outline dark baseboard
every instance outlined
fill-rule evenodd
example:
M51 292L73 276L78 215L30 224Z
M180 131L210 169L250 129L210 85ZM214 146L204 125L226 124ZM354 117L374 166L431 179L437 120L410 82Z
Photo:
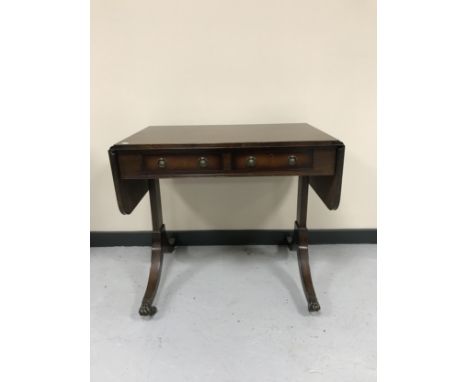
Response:
M184 246L197 245L281 245L286 244L286 236L291 234L293 231L283 230L194 230L190 231L168 231L169 235L174 236L176 241L176 245ZM377 229L325 229L323 230L309 230L309 244L350 244L377 243ZM127 246L151 246L151 231L92 231L90 237L90 247Z

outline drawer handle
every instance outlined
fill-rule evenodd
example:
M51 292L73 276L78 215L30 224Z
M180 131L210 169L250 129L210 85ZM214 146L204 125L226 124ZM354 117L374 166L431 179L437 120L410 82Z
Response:
M289 166L295 166L297 163L297 157L293 155L290 155L288 158L288 162Z
M255 156L250 156L248 157L246 162L248 167L252 167L251 168L256 166L256 160Z
M199 160L199 166L202 168L206 168L208 165L208 160L204 157L200 157Z
M158 167L161 168L166 168L167 164L167 162L165 158L159 158L158 163Z

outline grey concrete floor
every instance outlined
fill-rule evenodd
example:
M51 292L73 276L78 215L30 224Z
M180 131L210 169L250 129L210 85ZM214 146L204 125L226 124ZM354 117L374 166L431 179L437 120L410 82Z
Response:
M269 246L227 247L178 247L174 253L165 255L162 278L155 301L159 311L152 319L144 319L137 314L146 285L151 251L147 247L91 248L91 378L92 382L121 381L213 382L358 381L376 381L376 245L318 245L309 247L310 261L315 287L322 309L319 313L308 313L301 285L296 256L284 247Z

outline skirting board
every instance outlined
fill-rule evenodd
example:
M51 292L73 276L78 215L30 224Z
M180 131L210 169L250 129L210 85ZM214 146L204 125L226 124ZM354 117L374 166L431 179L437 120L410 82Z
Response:
M191 231L168 231L169 235L175 237L176 245L182 246L199 245L286 245L286 236L291 234L293 231L283 230L193 230ZM323 230L309 230L309 244L348 244L377 243L377 229L325 229ZM90 237L90 247L127 246L151 246L151 231L92 231Z

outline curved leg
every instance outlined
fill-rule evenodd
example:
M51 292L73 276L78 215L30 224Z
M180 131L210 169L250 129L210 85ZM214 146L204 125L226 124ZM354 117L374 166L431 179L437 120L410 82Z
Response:
M162 212L160 192L159 179L149 180L148 186L150 198L152 221L153 228L152 237L151 264L147 286L139 311L140 316L152 316L157 312L157 308L152 304L157 292L160 280L163 261L163 256L164 252L173 252L175 242L173 238L169 238L165 230L162 218Z
M317 299L314 288L311 275L309 263L308 242L308 232L306 227L308 194L309 180L307 176L300 176L298 186L297 217L293 238L288 241L291 242L291 247L296 247L301 280L308 307L309 312L315 312L320 310L320 306Z
M297 254L300 274L303 288L305 296L307 301L308 307L308 312L315 312L320 310L320 306L316 296L312 280L309 263L308 242L308 234L306 228L302 228L296 227L298 231L298 241Z
M159 285L163 260L163 250L162 245L159 233L159 241L157 238L153 238L151 260L151 264L148 282L146 290L139 310L139 314L143 316L153 316L157 312L157 308L152 305Z

